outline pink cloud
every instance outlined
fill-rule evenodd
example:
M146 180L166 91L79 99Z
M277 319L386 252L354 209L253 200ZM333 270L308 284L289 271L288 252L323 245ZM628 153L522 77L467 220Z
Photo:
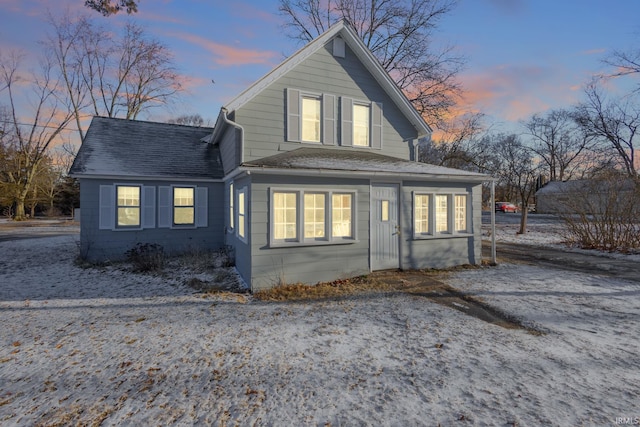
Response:
M576 101L576 81L568 82L569 77L562 70L533 66L511 65L502 65L476 74L468 74L460 76L465 92L457 109L463 111L482 112L509 121L516 121L527 117L535 113L552 108L567 106Z
M606 49L602 48L595 48L597 49L592 49L581 52L584 55L600 55L605 53L606 51Z
M263 51L237 48L233 46L226 45L215 42L196 35L181 33L175 35L180 38L203 48L214 55L213 62L219 65L228 66L254 64L271 64L274 58L279 57L278 53L271 51Z

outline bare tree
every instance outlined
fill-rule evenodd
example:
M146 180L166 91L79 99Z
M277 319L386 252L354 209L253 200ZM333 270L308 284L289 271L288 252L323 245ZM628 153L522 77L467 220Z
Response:
M41 164L44 160L48 149L54 143L73 117L72 110L60 101L60 81L55 78L52 72L52 61L47 57L43 58L39 72L31 74L30 78L24 78L20 73L20 55L12 54L8 57L0 57L0 92L7 98L9 122L3 131L9 134L12 156L13 168L4 173L6 180L14 190L16 207L15 218L19 220L25 218L25 201L33 188L36 175ZM25 111L20 108L31 108ZM17 99L22 94L23 99Z
M192 114L182 115L177 117L173 119L169 119L167 123L199 127L203 126L205 122L201 115L196 113L197 114Z
M307 43L344 17L353 27L365 44L425 119L431 123L439 125L445 120L447 113L455 103L455 97L460 94L461 88L456 78L465 60L456 54L451 46L437 52L432 41L432 35L442 17L451 11L456 4L455 0L280 0L279 10L286 19L290 37Z
M126 24L121 37L117 37L86 17L72 19L66 15L59 19L50 17L49 21L53 30L44 43L47 48L54 53L57 68L65 85L67 95L73 111L80 138L84 140L84 133L81 122L83 117L93 115L134 119L143 111L168 104L182 88L179 76L175 69L171 52L164 44L149 37L142 28L133 23Z
M440 136L437 140L426 141L420 144L419 155L420 161L437 165L475 171L486 171L485 162L487 157L479 144L479 136L485 129L483 115L476 113L463 115L442 125Z
M99 12L104 16L109 16L117 13L124 10L129 14L138 12L138 5L139 1L131 0L116 0L113 2L110 0L85 0L85 6L89 8Z
M531 148L540 158L546 166L549 180L553 181L570 179L575 169L582 166L579 162L584 152L590 148L593 139L576 121L573 113L565 109L550 110L545 115L535 114L523 124L531 139Z
M521 207L521 217L520 228L518 234L523 234L526 232L528 208L529 203L536 190L536 181L539 173L539 169L535 162L532 150L525 145L518 136L514 134L508 135L497 135L493 140L490 148L499 159L495 164L500 168L494 171L494 176L498 177L501 183L516 193L520 201Z
M594 79L585 89L586 101L578 105L576 109L578 123L582 126L587 135L607 142L617 156L619 163L630 177L637 177L636 155L636 145L638 141L638 132L640 128L640 107L632 96L617 99L609 101L598 84Z
M621 50L616 50L609 56L604 59L605 64L612 66L615 70L608 76L613 77L620 77L635 74L640 74L640 48L636 48L625 51ZM640 83L635 91L640 92Z

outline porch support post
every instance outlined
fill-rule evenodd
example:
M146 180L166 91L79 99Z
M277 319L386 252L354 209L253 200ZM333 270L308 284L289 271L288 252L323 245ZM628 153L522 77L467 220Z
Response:
M496 250L496 238L495 234L496 230L495 223L495 180L491 180L491 202L490 206L491 220L491 262L492 266L497 264Z

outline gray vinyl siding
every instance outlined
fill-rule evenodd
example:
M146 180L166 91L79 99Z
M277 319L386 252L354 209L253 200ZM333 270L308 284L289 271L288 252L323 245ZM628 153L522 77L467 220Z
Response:
M379 153L412 161L413 144L417 134L416 130L396 106L374 78L348 47L345 58L337 58L331 55L331 42L276 81L235 112L235 121L245 128L245 161L250 161L298 148L309 144L286 141L286 88L295 88L321 94L336 95L336 108L339 109L339 97L344 96L363 101L372 101L382 103L383 111L383 127L382 150L372 149ZM328 147L340 147L340 127L341 115L337 114L337 145ZM373 148L357 148L357 150L370 150Z
M481 264L481 227L482 189L481 185L428 182L403 182L401 194L401 224L403 232L401 239L401 266L405 269L443 268L466 264ZM456 235L418 239L414 238L413 229L413 192L430 193L460 194L465 193L471 194L470 213L468 218L471 234Z
M240 239L236 233L238 225L237 220L234 228L232 231L225 227L225 245L232 249L235 259L235 266L239 273L247 284L250 284L252 263L251 256L251 248L250 244L252 237L250 233L253 228L251 221L253 214L252 209L251 182L248 177L233 180L234 188L234 193L246 186L247 190L247 215L249 219L246 231L247 237L246 242ZM228 211L228 204L224 202L225 210ZM227 225L229 212L224 215L227 220ZM228 189L225 193L225 197L228 197ZM236 199L235 212L238 208Z
M99 194L101 185L112 185L115 181L91 179L80 179L81 193L81 224L80 255L91 261L103 261L124 259L126 251L132 248L138 243L152 243L162 245L166 253L174 254L196 249L213 250L221 248L223 244L223 212L220 207L224 191L223 183L206 183L195 181L190 182L154 181L137 181L133 179L124 178L115 183L136 184L155 187L176 185L191 185L208 188L208 222L207 227L178 229L162 228L153 228L138 230L99 230Z
M252 257L251 278L252 290L269 288L280 283L307 283L312 284L369 273L369 193L370 189L368 180L327 179L326 178L261 176L253 175L251 187L251 253ZM269 188L280 188L309 190L356 191L356 239L353 243L304 246L270 247L269 238Z
M228 126L220 142L220 153L225 176L227 174L238 166L240 162L240 151L239 132L234 127Z

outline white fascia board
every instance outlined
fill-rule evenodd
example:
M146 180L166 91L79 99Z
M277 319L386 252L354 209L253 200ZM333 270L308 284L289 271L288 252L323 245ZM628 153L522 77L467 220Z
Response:
M244 172L248 175L254 174L289 176L300 176L333 177L365 179L374 177L379 178L394 178L404 180L422 180L435 181L458 182L472 182L476 183L493 181L496 178L486 175L460 175L438 174L410 173L385 172L367 171L346 171L322 169L300 169L249 167L240 167L238 172Z
M187 177L157 176L120 175L98 174L80 174L77 173L73 174L69 174L70 177L78 179L90 179L115 180L157 181L178 182L200 182L213 183L224 182L220 179L195 177L191 178Z

